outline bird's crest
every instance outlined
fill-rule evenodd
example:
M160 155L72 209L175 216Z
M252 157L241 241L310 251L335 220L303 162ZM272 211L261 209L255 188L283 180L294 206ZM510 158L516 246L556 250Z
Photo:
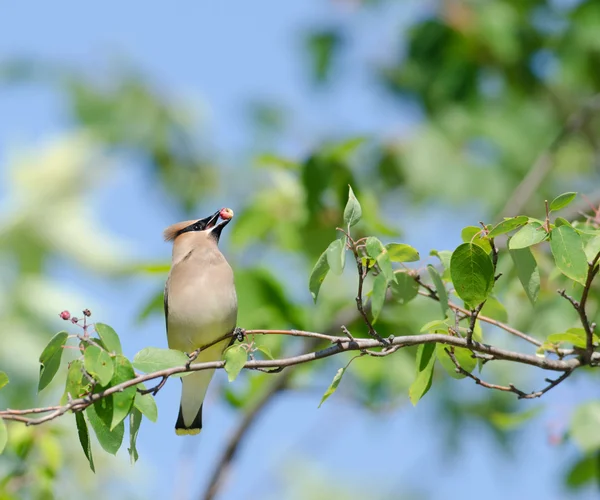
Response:
M195 220L189 220L187 221L183 221L172 225L166 228L163 233L165 241L171 241L175 239L179 232L195 222Z

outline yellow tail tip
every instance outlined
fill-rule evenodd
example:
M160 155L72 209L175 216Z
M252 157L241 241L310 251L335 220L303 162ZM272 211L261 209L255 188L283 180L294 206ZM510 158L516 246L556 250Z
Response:
M189 435L197 435L200 433L201 429L197 428L176 428L175 431L176 435L180 436Z

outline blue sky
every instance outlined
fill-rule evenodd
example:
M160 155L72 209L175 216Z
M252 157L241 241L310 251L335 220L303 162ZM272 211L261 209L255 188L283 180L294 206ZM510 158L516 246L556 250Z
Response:
M243 109L250 98L270 97L286 104L301 134L282 145L284 153L295 154L325 135L361 133L403 133L419 119L413 110L392 105L353 59L375 64L388 56L380 51L412 17L426 11L427 3L415 11L416 0L358 15L342 1L291 0L151 3L138 1L125 2L108 1L95 4L71 1L5 3L2 7L0 59L20 55L65 63L95 75L112 59L131 61L169 93L194 99L203 113L207 132L222 157L238 161L253 146ZM560 386L545 397L546 413L521 433L512 456L499 456L497 446L477 427L464 438L464 446L454 454L444 454L439 421L444 418L433 400L425 398L415 409L408 405L387 414L372 414L359 410L339 393L318 411L319 391L285 395L276 400L247 439L220 499L294 498L294 485L302 484L302 478L334 478L359 497L375 491L383 498L396 498L395 492L415 492L409 498L479 498L484 490L486 498L564 498L556 482L566 458L576 456L573 449L548 444L548 427L567 420L574 398L589 396L591 388L576 379L568 388ZM159 423L143 425L139 445L146 498L197 498L227 437L237 422L236 415L214 398L219 384L212 385L205 414L206 427L199 441L176 439L172 428L178 407L179 385L172 381L158 397ZM168 259L170 248L159 240L162 229L180 215L163 209L164 195L135 169L127 169L99 189L91 201L109 229L131 242L139 258ZM147 345L165 346L163 323L160 317L139 328L132 319L142 303L156 289L156 282L124 282L118 289L100 278L85 276L66 265L58 271L63 280L94 298L94 304L86 304L123 334L125 351L130 356ZM69 127L59 95L36 86L0 94L0 159L8 147L36 145ZM299 36L306 27L341 23L353 32L349 54L340 62L341 86L333 95L315 92L306 76ZM419 249L428 250L439 243L409 227L408 234ZM181 456L191 456L190 467L182 471ZM450 229L461 228L461 221L453 221ZM439 214L431 213L428 218L440 220ZM216 378L221 384L225 382L222 372ZM475 390L463 381L465 390Z

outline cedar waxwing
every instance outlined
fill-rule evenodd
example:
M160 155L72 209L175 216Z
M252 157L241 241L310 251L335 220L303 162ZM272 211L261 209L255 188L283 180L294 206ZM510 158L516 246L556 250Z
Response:
M169 348L191 353L234 330L237 319L237 301L233 271L217 246L221 232L234 215L232 210L225 208L204 219L181 222L173 225L164 231L165 241L173 241L172 264L165 287L164 300L167 334ZM176 435L194 435L199 433L202 427L202 407L204 398L214 370L204 370L193 373L182 378L182 393L179 413L175 426ZM220 361L224 348L229 344L230 338L199 352L195 362ZM219 218L224 219L218 225Z

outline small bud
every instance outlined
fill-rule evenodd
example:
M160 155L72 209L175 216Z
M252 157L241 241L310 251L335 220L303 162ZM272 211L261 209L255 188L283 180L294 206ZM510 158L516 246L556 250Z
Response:
M91 311L88 309L87 309L83 310L83 312L84 316L89 317L91 316Z
M64 320L69 320L71 316L70 317L70 312L66 310L65 310L60 313L59 312L59 317Z
M72 317L71 320L72 323L75 324L80 320L76 317Z

